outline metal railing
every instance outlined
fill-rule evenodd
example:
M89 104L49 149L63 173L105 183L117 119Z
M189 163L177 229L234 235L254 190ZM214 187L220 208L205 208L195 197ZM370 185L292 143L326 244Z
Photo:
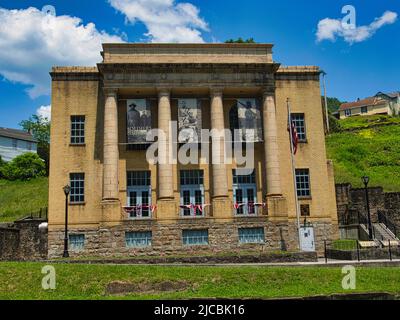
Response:
M44 208L42 208L37 211L33 211L28 214L30 215L27 215L22 218L22 220L31 219L31 220L36 219L42 219L47 220L48 216L48 208L46 207Z
M395 223L385 214L381 211L378 211L378 222L384 224L398 239L398 228L397 228Z
M123 209L125 213L128 220L143 219L152 219L153 214L156 210L156 206L148 205L143 205L139 206L129 206L123 207Z
M245 203L243 204L236 204L234 207L233 211L235 216L238 217L246 217L257 216L261 216L266 212L266 208L265 204L261 204Z
M193 204L190 204L186 205L180 205L180 216L184 218L199 218L206 217L210 216L211 206L210 204L199 204L197 205Z

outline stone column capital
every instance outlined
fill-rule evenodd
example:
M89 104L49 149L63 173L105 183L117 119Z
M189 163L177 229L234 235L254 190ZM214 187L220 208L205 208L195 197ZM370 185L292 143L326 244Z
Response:
M268 97L275 97L275 89L277 88L270 86L272 87L268 86L270 87L263 87L261 90L262 94L264 99Z
M210 93L211 97L222 97L223 93L223 88L221 87L210 87Z
M167 87L158 87L157 90L158 96L161 97L170 97L171 92L171 88Z
M104 95L107 97L116 97L118 93L118 89L114 88L103 88Z

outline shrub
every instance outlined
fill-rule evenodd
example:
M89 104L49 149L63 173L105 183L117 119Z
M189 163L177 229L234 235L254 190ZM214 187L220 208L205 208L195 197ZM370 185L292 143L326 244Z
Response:
M330 131L335 133L343 131L342 130L339 120L332 115L329 115L329 123Z
M37 154L33 153L26 153L15 158L10 162L5 164L0 167L0 176L2 176L8 180L29 180L33 178L44 176L46 175L46 167L44 162Z
M1 169L5 164L5 163L2 159L0 155L0 179L3 178Z

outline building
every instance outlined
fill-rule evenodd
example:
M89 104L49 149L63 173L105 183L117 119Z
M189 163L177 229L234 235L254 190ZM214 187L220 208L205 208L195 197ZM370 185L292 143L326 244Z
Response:
M395 116L400 115L400 91L396 92L387 93L379 92L374 96L380 98L386 101L388 105L388 115Z
M37 153L37 142L30 133L21 130L5 128L0 128L0 155L2 159L7 162L22 154L30 152Z
M53 67L52 72L52 111L49 201L49 256L60 256L63 252L65 199L62 187L71 185L69 208L69 245L73 255L127 255L209 251L214 252L246 249L298 250L297 215L288 126L287 98L290 98L293 118L300 141L295 159L297 187L302 221L306 218L311 225L318 251L322 249L324 239L338 238L337 216L332 162L326 159L325 139L318 67L283 67L273 61L271 44L103 44L102 61L95 67ZM239 148L247 141L254 142L254 149L246 145L246 155L254 151L254 161L250 170L244 175L239 157L224 157L224 152L233 144L227 138L195 140L198 129L227 129L240 133L231 141L239 141L234 148ZM184 164L166 157L174 149L200 145L213 154L212 163ZM154 154L164 160L154 165L146 156L152 146L145 137L151 128L158 128L167 134L158 136L159 145L167 145ZM173 137L171 122L179 128L179 138Z
M341 105L339 110L340 116L340 120L351 116L362 116L379 115L379 114L392 116L400 114L400 92L392 93L382 93L380 92L374 96L363 99L359 99L355 102L345 103Z

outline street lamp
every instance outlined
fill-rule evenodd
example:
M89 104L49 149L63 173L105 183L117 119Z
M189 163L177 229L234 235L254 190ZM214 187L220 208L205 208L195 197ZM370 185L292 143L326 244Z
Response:
M69 185L67 185L63 187L63 189L65 196L65 227L64 246L63 258L67 258L69 257L68 246L68 197L71 189Z
M367 210L368 226L369 236L369 240L373 241L373 234L372 227L370 210L369 199L368 189L369 177L367 176L363 176L362 179L365 189L365 194Z

